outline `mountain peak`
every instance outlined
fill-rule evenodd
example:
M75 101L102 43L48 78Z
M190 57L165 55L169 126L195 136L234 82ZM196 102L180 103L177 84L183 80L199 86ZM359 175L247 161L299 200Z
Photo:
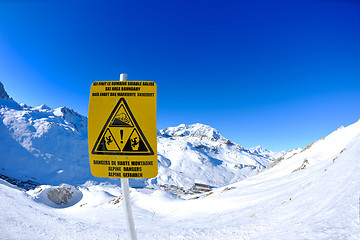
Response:
M0 81L0 107L7 107L12 109L16 109L18 110L22 108L19 104L10 97L6 91L3 84Z
M75 111L71 109L64 106L54 109L54 115L55 115L62 118L67 122L77 129L77 130L82 129L86 129L87 127L87 119L86 117L81 115Z
M165 129L160 130L160 134L171 137L193 137L208 138L215 141L218 140L223 139L223 138L219 132L215 129L207 125L206 125L198 123L190 125L180 124L179 126L175 127L169 127Z
M50 110L52 109L45 104L42 104L42 105L35 107L34 107L30 109L35 110L42 111Z
M6 91L5 90L4 86L0 81L0 99L4 99L6 100L10 99L10 98Z
M266 153L264 152L268 152L270 151L260 146L256 146L256 147L248 149L251 150L249 151L256 152L257 154Z

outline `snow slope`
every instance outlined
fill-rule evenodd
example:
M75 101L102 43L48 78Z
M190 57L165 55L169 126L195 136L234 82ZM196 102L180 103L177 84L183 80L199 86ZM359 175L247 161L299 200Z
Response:
M277 239L360 239L359 205L360 187L359 177L360 163L360 121L345 128L339 129L323 139L316 142L297 154L283 159L274 166L242 181L199 195L191 195L188 200L161 190L139 189L131 189L131 194L136 228L139 239ZM90 182L79 187L83 197L75 204L64 208L53 208L45 204L36 190L26 193L10 186L6 182L0 181L0 212L5 213L0 215L0 225L2 229L0 235L2 239L128 239L120 190L117 186L106 184L94 184ZM308 163L303 164L306 158Z

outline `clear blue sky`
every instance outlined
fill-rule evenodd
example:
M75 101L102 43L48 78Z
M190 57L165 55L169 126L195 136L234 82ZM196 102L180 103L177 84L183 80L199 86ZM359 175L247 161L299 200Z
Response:
M181 124L203 123L218 129L223 136L246 147L262 146L275 151L305 146L337 129L340 125L348 125L360 118L360 2L347 0L242 1L114 1L0 0L0 80L14 99L32 106L44 104L54 108L65 105L86 116L91 82L102 80L118 80L121 72L129 73L129 80L151 80L156 82L158 87L158 129Z

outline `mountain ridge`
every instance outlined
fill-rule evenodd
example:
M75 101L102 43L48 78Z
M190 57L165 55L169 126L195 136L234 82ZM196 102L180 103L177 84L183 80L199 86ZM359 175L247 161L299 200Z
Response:
M167 191L145 188L131 188L131 199L138 233L146 239L167 239L174 237L197 239L280 239L359 239L360 234L359 215L359 183L358 179L360 166L360 121L335 131L310 145L305 150L297 149L287 153L277 165L251 177L223 187L207 189L206 193L185 194L176 196L170 192L180 193L184 189L171 186L161 186ZM19 233L26 238L38 238L47 239L50 235L66 239L93 238L128 238L125 218L120 218L115 212L123 210L123 197L118 186L108 184L88 182L76 188L65 184L58 186L40 186L25 193L0 179L0 208L7 213L2 220L2 225L8 232L3 232L3 236L10 238ZM186 143L184 137L174 137L174 141L182 147L193 147L196 140ZM64 193L66 198L58 198L58 192ZM65 223L68 230L62 230ZM99 225L99 216L103 222ZM44 228L44 224L52 226ZM215 147L217 142L212 142Z
M360 239L359 211L360 120L348 126L341 127L303 149L295 149L278 155L259 146L249 150L222 137L217 130L203 124L181 125L158 131L158 150L159 174L157 178L136 182L131 186L150 186L151 188L131 188L131 198L138 234L147 239L169 239L173 237L197 239L331 239ZM78 153L60 161L59 157L65 150L74 153L70 146L61 146L62 141L69 141L73 144L86 145L86 137L80 141L74 140L86 133L85 120L63 107L52 109L43 105L33 108L1 98L0 103L0 145L0 177L0 193L0 211L7 213L0 215L0 221L4 230L1 234L2 238L45 239L50 237L68 239L128 238L125 219L114 213L123 208L123 198L119 186L106 183L110 179L96 179L101 183L88 181L77 187L65 184L55 186L43 185L28 191L14 187L10 182L28 190L38 184L31 180L18 182L3 175L4 169L13 167L15 159L21 168L17 174L35 180L32 175L42 171L44 179L52 179L50 166L55 165L55 173L59 175L77 171L76 166L89 174L87 148L80 150L87 153L80 160ZM195 183L199 186L209 184L205 193L183 190ZM57 153L45 148L52 144L64 150ZM59 163L74 163L71 169ZM261 165L274 162L264 170ZM6 156L16 157L4 162ZM75 179L70 174L65 179ZM58 177L53 185L61 181ZM63 230L64 223L68 228Z
M1 174L11 177L20 177L27 176L38 182L46 184L59 184L63 182L74 184L81 184L88 180L116 182L118 179L107 179L96 178L91 175L89 167L87 137L87 118L73 110L64 106L53 109L44 104L36 107L29 106L24 103L19 104L10 97L2 86L0 96L5 96L0 103L0 122L2 131L4 132L1 147L9 150L3 157ZM252 149L245 149L240 145L225 138L215 129L203 124L198 123L190 125L181 124L175 127L169 127L158 131L158 152L159 174L155 179L130 179L131 186L142 187L148 186L156 188L164 184L175 185L181 187L190 188L197 182L217 186L223 186L256 174L266 168L274 160L270 157L275 154L260 147ZM21 153L19 157L17 152Z
M8 100L10 98L8 94L5 90L4 86L0 81L0 99L3 99Z

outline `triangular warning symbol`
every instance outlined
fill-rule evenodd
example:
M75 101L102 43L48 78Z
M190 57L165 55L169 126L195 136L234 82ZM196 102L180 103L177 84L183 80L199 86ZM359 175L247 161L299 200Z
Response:
M92 150L92 154L111 155L155 155L151 147L136 121L125 99L121 98L115 106L103 128L98 137Z
M138 133L135 127L125 145L123 149L123 151L129 152L140 151L148 151L148 150L145 145L144 142L141 137Z
M105 133L102 137L100 143L98 144L97 151L101 152L112 151L119 151L120 149L116 141L109 128L107 129L106 129Z
M110 125L108 126L113 127L133 127L133 125L130 117L124 106L125 105L120 105L119 109L118 110L115 115L111 121Z

